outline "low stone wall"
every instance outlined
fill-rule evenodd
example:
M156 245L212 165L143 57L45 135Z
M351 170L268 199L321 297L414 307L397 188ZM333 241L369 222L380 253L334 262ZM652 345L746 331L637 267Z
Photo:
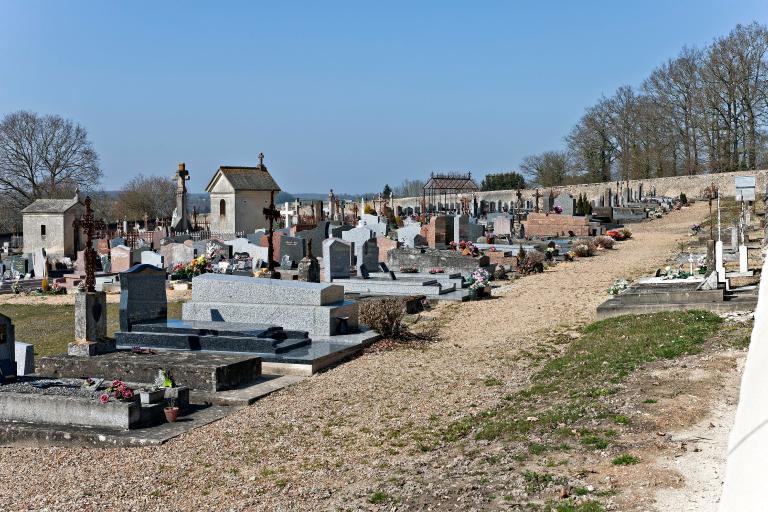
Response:
M768 179L768 170L756 170L713 174L704 174L692 176L680 176L623 181L620 185L620 190L629 186L632 190L637 191L642 187L644 195L649 195L654 188L658 196L678 197L682 191L690 199L701 199L705 189L713 183L720 189L722 197L735 197L735 176L757 176L757 195L760 199L765 192ZM609 187L614 195L617 191L616 182L607 182L554 187L548 188L555 195L565 190L575 197L581 194L586 194L588 200L598 201ZM475 196L478 201L495 202L495 211L499 210L499 205L507 207L517 201L516 190L480 192L468 195ZM420 206L422 197L394 198L394 206L408 207L415 208ZM534 204L535 189L521 190L523 201L529 201ZM448 199L449 208L452 203L455 209L459 209L458 198L454 197Z
M598 224L592 225L586 217L554 214L530 213L527 218L523 223L525 230L525 236L531 237L568 236L570 231L576 236L589 236L592 230L598 229Z

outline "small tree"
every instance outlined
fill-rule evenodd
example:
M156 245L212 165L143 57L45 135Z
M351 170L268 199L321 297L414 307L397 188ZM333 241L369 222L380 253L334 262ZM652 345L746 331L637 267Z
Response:
M389 198L392 193L392 190L388 184L385 184L385 186L382 192L382 196L385 198Z
M679 197L681 204L685 205L689 204L688 203L687 197L685 193L681 192Z

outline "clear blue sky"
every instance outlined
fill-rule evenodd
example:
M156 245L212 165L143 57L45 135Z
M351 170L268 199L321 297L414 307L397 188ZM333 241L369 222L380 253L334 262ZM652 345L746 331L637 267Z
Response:
M472 171L474 176L517 168L524 155L562 146L562 139L586 107L623 84L638 85L652 69L687 45L702 46L740 23L768 20L767 0L709 1L415 2L330 2L74 1L0 0L0 115L20 109L63 115L85 125L101 157L106 189L115 189L136 173L172 175L179 161L185 161L192 174L191 189L201 191L219 164L255 164L260 150L280 186L288 192L365 192L400 183L404 178L422 178L434 170Z

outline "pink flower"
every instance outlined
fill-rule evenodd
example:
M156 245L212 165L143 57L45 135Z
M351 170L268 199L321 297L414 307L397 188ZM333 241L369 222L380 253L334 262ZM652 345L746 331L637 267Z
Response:
M125 388L122 392L122 394L124 398L129 399L133 397L133 391L129 388Z
M108 394L107 393L103 393L99 398L100 403L105 404L109 402L110 398Z

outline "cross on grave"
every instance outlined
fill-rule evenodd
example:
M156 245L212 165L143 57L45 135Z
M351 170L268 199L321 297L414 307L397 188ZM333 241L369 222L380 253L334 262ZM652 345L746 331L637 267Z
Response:
M352 209L354 219L355 224L358 220L359 207L357 203L358 202L353 202Z
M274 270L278 263L274 261L274 243L273 239L274 229L274 222L280 219L281 216L279 211L275 208L274 201L274 191L270 191L271 198L269 207L263 209L263 213L269 221L268 240L268 270L272 278L279 278L279 274ZM260 160L263 160L263 154L260 154Z
M95 230L104 231L106 227L102 220L94 220L91 205L91 199L88 195L84 200L85 206L85 212L82 219L76 219L73 224L75 228L84 230L86 235L86 247L84 251L85 267L85 271L86 275L85 284L87 292L95 292L95 280L96 250L92 247Z
M260 152L258 156L259 162L259 166L263 166L264 156L263 152Z
M535 190L534 199L535 197L535 213L539 213L539 200L541 196L537 187Z

